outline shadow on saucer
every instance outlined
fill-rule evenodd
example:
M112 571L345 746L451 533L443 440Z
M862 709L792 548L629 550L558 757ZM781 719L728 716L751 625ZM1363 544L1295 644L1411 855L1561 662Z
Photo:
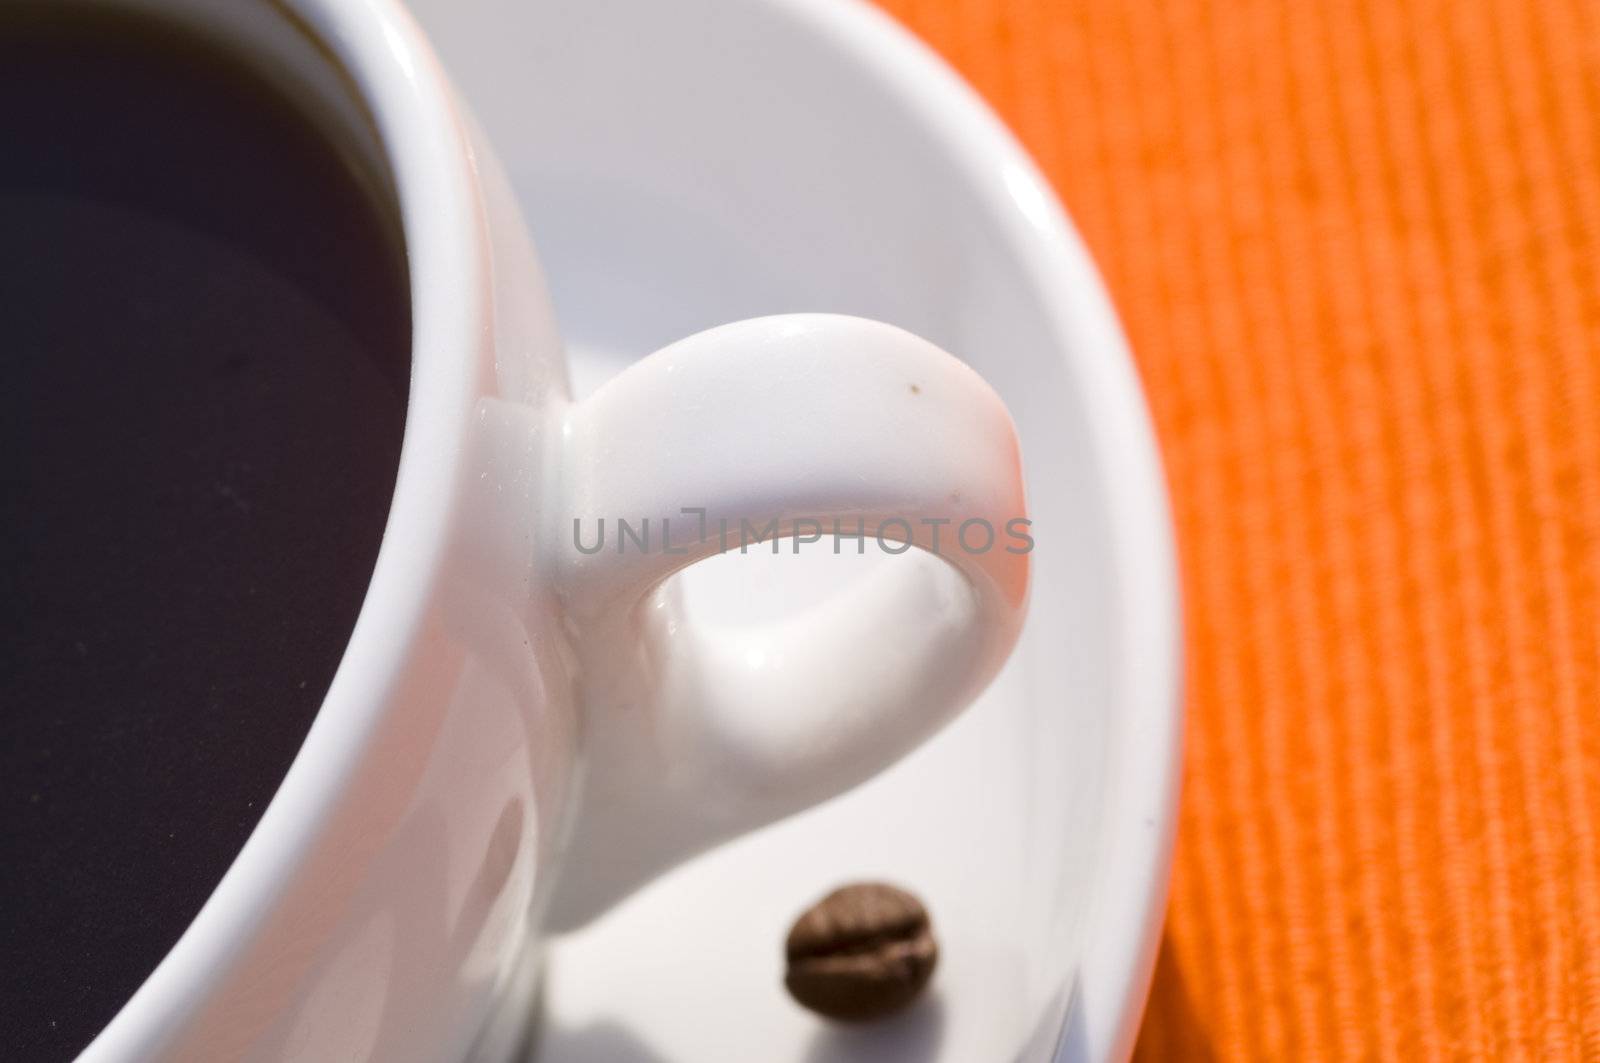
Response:
M945 1012L943 1001L935 994L898 1016L865 1025L825 1024L821 1021L805 1055L805 1063L925 1063L936 1058L944 1032ZM539 1052L524 1056L528 1063L538 1060L554 1063L667 1063L667 1058L650 1047L625 1026L612 1022L599 1022L580 1027L545 1027L538 1044Z
M936 1057L944 1034L945 1008L942 998L935 992L902 1014L879 1021L858 1025L829 1023L818 1030L805 1058L807 1063L926 1063Z
M537 1055L529 1053L528 1063L538 1060L566 1063L667 1063L666 1058L653 1050L623 1025L611 1022L600 1022L576 1028L546 1028Z

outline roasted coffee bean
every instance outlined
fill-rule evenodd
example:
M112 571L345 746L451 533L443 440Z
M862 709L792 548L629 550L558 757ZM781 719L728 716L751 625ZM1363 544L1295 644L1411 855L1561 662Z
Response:
M881 883L861 883L838 888L801 915L791 929L786 942L787 969L785 984L791 995L803 1006L826 1017L843 1021L864 1021L888 1015L909 1005L928 983L936 965L938 950L926 909L917 898L903 890Z

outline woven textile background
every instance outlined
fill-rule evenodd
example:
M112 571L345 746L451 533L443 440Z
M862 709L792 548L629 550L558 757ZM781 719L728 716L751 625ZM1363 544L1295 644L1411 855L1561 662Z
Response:
M1139 1051L1145 1058L1600 1058L1600 270L1600 0L887 0L886 6L951 60L1001 112L1051 176L1104 270L1139 359L1168 464L1185 576L1190 647L1185 791L1169 922Z

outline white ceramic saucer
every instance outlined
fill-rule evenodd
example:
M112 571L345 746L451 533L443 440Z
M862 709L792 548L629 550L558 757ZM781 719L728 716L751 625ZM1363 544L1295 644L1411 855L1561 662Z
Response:
M837 311L879 318L916 331L969 361L1000 391L1020 424L1037 545L1032 611L1018 651L998 681L966 716L889 774L834 802L686 865L592 927L553 946L538 1051L552 1063L715 1063L729 1061L1107 1059L1127 1053L1137 1028L1165 898L1180 746L1178 599L1168 518L1156 453L1128 352L1093 268L1043 180L992 116L947 68L874 9L843 0L416 0L416 11L510 169L548 273L580 394L627 362L671 340L735 318L791 311ZM835 1030L795 1007L781 989L781 943L790 918L833 884L866 877L901 881L926 897L944 947L934 995L906 1016L865 1030ZM691 576L691 601L728 622L792 610L881 558L725 558Z

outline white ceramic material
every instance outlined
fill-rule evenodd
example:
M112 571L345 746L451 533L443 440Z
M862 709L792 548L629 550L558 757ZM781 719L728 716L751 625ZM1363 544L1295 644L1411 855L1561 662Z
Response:
M831 0L412 0L418 17L505 160L546 268L580 395L672 338L736 317L818 309L892 320L956 353L998 389L1021 433L1036 546L1029 616L1013 658L973 708L891 771L840 798L698 858L551 950L538 1057L544 1063L813 1063L1119 1059L1132 1044L1158 935L1174 819L1180 726L1177 595L1168 520L1155 449L1124 341L1093 269L1043 179L981 103L938 60L868 4ZM928 1005L873 1030L837 1032L792 1005L782 991L781 938L796 912L836 883L862 876L902 881L927 898L945 948ZM722 558L689 573L688 606L718 623L785 615L893 562L845 557Z
M672 573L720 549L719 525L805 531L811 522L860 521L869 535L901 520L907 540L934 549L929 518L1007 525L1025 515L1017 443L1004 405L974 371L922 339L860 318L807 313L742 322L678 341L574 404L541 279L509 186L409 15L391 0L287 0L241 4L122 0L166 9L239 46L310 99L331 91L325 115L398 202L411 268L414 339L411 397L394 501L368 596L331 688L303 748L252 836L185 936L85 1053L87 1060L428 1060L505 1057L527 1021L544 922L576 927L662 871L709 846L858 784L941 726L989 683L1016 639L1026 598L1030 553L1003 545L910 554L825 606L738 639L688 610ZM583 524L657 519L654 547L583 552ZM689 507L707 522L665 522Z

